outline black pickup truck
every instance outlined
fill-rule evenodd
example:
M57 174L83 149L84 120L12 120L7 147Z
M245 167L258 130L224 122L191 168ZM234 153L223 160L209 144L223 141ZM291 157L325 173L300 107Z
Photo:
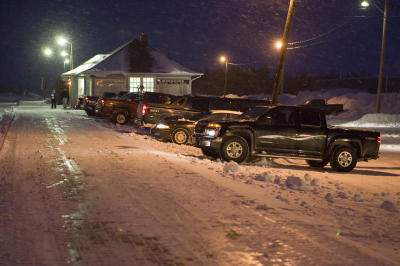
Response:
M325 114L322 110L314 108L294 106L257 106L242 114L239 120L233 121L218 121L198 122L193 137L193 143L202 149L203 153L208 156L219 157L228 161L232 160L240 163L253 156L294 158L305 159L311 167L323 167L329 162L336 171L350 171L355 167L358 160L377 159L381 140L380 132L333 126L327 126Z
M264 100L240 98L230 98L214 97L194 96L187 95L179 98L169 104L151 104L140 103L138 107L137 118L138 122L144 125L153 125L165 120L180 119L187 119L197 114L214 110L227 110L243 112L252 107L259 105L266 105L271 104L271 100Z

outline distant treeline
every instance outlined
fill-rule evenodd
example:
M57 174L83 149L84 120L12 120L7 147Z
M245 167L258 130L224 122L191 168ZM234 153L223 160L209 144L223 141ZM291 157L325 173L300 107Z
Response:
M377 77L366 77L352 73L351 76L345 77L338 75L309 75L305 74L294 76L285 75L284 80L284 93L297 94L303 90L312 90L331 89L344 88L355 89L375 93L377 86ZM272 94L274 79L272 71L268 68L255 68L245 69L238 66L230 66L228 67L227 84L227 89L226 94L246 95L253 94ZM204 76L194 81L192 85L192 90L194 94L223 95L225 76L225 69L217 69L212 71L208 70L203 71ZM390 78L385 78L383 82L383 91L390 91L400 92L400 78L392 77Z

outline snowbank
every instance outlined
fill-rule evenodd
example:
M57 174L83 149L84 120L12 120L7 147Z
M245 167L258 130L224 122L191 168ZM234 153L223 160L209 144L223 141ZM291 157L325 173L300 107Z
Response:
M284 94L280 99L283 104L295 105L303 103L309 99L321 98L326 100L330 104L343 104L344 108L344 112L337 115L330 116L330 119L339 120L356 120L366 114L375 113L376 103L376 94L343 88L343 89L322 90L316 91L302 91L297 95ZM400 93L383 93L381 103L381 112L388 114L400 114ZM271 98L271 94L258 94L254 95L249 95L248 98L261 99ZM231 98L239 96L230 94L226 96ZM247 96L241 96L243 98Z
M40 100L43 98L37 94L33 93L27 93L24 95L17 94L13 93L3 93L1 94L0 95L0 103L19 102L17 101L26 100Z
M361 117L360 119L344 123L341 125L348 126L358 127L379 128L400 128L400 114L388 114L378 113L380 114L374 113L376 114L367 114Z

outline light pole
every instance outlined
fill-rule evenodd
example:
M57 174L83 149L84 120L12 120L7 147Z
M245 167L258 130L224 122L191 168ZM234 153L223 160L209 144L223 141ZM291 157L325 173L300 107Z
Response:
M380 113L381 109L381 101L382 83L383 79L384 61L385 54L386 48L386 33L387 27L388 7L389 5L388 0L385 0L384 8L383 10L376 4L372 1L373 6L383 15L383 20L382 41L381 46L380 63L379 67L378 86L377 90L376 109L376 113ZM361 7L363 8L367 8L371 5L369 1L362 1L361 3Z
M45 99L45 95L47 88L47 81L48 71L48 67L49 61L48 63L49 58L53 55L53 51L49 48L47 47L43 49L43 55L44 55L46 59L45 68L45 74L43 79L42 77L41 84L41 88L43 95L43 99Z
M65 73L65 68L66 64L69 64L70 62L70 60L68 59L64 59L64 63L63 61L64 67L64 71Z
M69 52L70 59L69 57L70 63L70 70L74 69L73 68L73 47L72 42L69 41L65 38L61 36L60 36L56 38L58 44L62 46L66 45L64 44L69 44L70 46L70 54Z
M278 96L280 88L281 88L283 72L284 72L284 67L288 44L290 31L294 15L295 5L295 0L290 0L289 8L283 35L282 44L280 53L280 57L278 65L274 82L274 86L272 94L272 104L275 105L277 104Z
M221 56L220 58L220 62L223 63L225 63L225 78L224 82L223 97L225 97L227 86L227 80L228 64L229 64L228 59L226 56Z

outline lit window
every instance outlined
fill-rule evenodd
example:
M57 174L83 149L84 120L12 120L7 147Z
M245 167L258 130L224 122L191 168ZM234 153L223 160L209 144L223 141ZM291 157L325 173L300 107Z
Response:
M137 92L139 87L140 87L141 83L140 81L140 77L130 77L129 82L129 91L132 92Z
M144 77L143 79L143 83L144 91L147 92L153 92L154 90L154 78L148 77Z

